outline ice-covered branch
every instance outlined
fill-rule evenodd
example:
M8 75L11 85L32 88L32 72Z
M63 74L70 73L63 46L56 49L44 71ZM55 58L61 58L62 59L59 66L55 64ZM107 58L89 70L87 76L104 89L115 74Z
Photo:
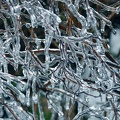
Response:
M120 67L119 62L114 59L110 53L108 44L109 40L104 34L107 26L110 28L115 35L116 32L112 25L111 18L115 14L119 14L120 10L120 1L114 4L109 6L97 0L45 0L5 0L7 1L0 0L0 87L0 101L1 105L0 109L6 112L6 116L0 114L0 118L6 117L10 119L23 120L45 120L45 107L42 102L46 101L48 108L51 112L52 116L51 119L54 120L57 118L61 120L71 119L76 120L81 119L86 116L88 120L95 120L99 119L104 120L111 120L113 119L118 120L119 118L120 84ZM106 14L105 11L110 12L110 15ZM94 7L96 4L97 8ZM73 110L76 109L76 112Z

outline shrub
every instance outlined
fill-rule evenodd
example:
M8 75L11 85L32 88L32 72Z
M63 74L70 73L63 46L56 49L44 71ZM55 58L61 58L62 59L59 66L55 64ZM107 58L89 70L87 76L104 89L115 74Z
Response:
M49 112L52 120L60 119L61 120L71 119L75 120L84 119L95 120L99 119L104 120L116 120L120 118L119 106L120 96L119 87L120 89L120 77L119 73L120 65L112 56L109 51L109 40L105 33L108 28L106 26L110 28L114 34L116 33L110 20L114 15L119 13L120 10L119 1L115 4L109 6L97 0L48 0L44 1L40 0L0 0L0 72L0 92L1 112L0 114L1 118L6 118L20 120L29 120L36 119L45 120L46 116L46 112ZM45 107L46 101L49 111Z

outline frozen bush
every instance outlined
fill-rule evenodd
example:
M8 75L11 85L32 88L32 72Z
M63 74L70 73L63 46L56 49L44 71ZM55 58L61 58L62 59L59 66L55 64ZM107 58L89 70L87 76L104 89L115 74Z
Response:
M97 0L21 0L0 0L0 76L0 117L4 119L5 118L20 120L45 120L45 112L43 102L43 97L47 102L48 108L51 112L51 120L64 120L68 119L79 120L85 118L89 120L120 120L120 110L119 106L120 96L120 65L112 56L109 51L109 46L108 44L109 40L105 35L107 25L115 35L116 31L114 29L110 20L114 14L119 14L120 10L120 1L110 6L108 6Z

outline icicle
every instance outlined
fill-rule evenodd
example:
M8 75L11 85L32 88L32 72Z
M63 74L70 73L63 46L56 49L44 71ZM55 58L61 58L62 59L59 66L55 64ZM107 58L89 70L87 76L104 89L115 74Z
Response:
M25 95L23 93L19 92L18 99L19 99L21 103L25 104Z
M67 4L68 8L76 18L82 25L82 30L81 31L83 35L85 35L87 31L87 23L85 18L83 17L85 16L80 15L73 4L68 4L68 6Z
M39 102L37 101L38 97L36 93L32 95L32 98L34 102L35 103Z
M38 100L37 102L38 96L37 94L36 91L37 93L36 88L36 77L31 78L33 79L32 84L32 98L34 103L37 104Z
M66 99L65 109L68 110L70 109L70 98L66 97L65 99Z
M36 17L34 14L31 14L32 10L30 13L31 20L31 24L33 28L37 26L37 22Z
M58 107L60 106L56 106L50 98L48 101L51 105L52 109L56 111L61 118L63 115L64 115L62 111L59 109L62 109Z
M52 107L52 106L48 99L47 100L48 109L51 109Z
M40 92L38 92L37 97L38 95L37 99L38 97L37 102L38 100L37 104L38 102L38 107L40 114L40 120L45 120L44 115L43 108L42 110L42 105L40 101Z
M106 25L105 21L101 20L101 32L104 33L105 29L105 25Z
M30 106L30 89L29 87L26 91L26 105L29 106Z
M55 2L55 12L58 16L59 15L59 11L58 4L59 3Z
M79 7L79 4L81 0L75 0L74 4L78 10Z
M103 8L107 11L111 11L116 13L117 15L120 11L120 7L115 8L110 6L108 6L97 0L89 0L95 4L97 4L97 5L102 7Z
M39 50L41 46L41 41L36 40L35 42L37 46L37 50Z
M58 80L54 78L53 73L51 76L50 82L54 84L54 83L58 83Z
M112 32L115 36L116 33L116 30L114 29L112 25L109 26L112 31Z
M73 120L77 120L84 115L84 114L89 112L91 110L87 109L86 110L80 111L79 110L77 114L73 119Z
M48 70L50 62L49 49L52 39L52 37L50 35L46 34L45 48L45 56L46 68L46 72Z

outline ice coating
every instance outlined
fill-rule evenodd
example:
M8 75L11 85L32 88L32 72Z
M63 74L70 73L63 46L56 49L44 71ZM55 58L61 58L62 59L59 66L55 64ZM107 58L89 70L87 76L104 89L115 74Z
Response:
M46 102L51 115L51 120L56 120L54 119L62 120L71 119L75 120L82 119L85 115L90 120L96 119L107 120L112 120L113 117L116 120L119 118L119 96L120 64L113 58L109 52L109 49L107 45L108 39L103 35L106 31L105 27L108 26L114 34L116 34L109 17L105 16L102 11L106 11L118 14L120 11L119 0L116 4L109 6L97 0L52 0L48 1L40 0L7 0L5 1L1 0L0 3L0 71L0 101L2 105L0 107L0 116L2 119L5 110L8 119L25 120L45 120L45 111L43 102L43 98ZM92 5L96 5L102 8L100 12L94 9ZM83 15L82 11L86 12Z

